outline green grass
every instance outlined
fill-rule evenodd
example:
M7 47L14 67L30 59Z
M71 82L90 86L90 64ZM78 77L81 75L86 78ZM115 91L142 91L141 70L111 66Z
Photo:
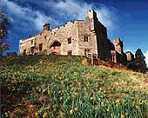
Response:
M148 78L142 74L131 72L121 72L103 68L95 66L86 66L81 64L82 57L50 56L13 57L2 58L1 61L6 64L0 67L0 85L6 90L5 94L8 96L2 101L1 108L6 109L2 115L2 117L22 117L26 112L26 116L32 115L20 106L28 102L33 106L33 110L32 114L34 117L41 118L52 117L63 118L67 117L68 118L108 118L148 118L148 86L147 82ZM8 99L13 97L15 100ZM44 99L41 101L40 99Z

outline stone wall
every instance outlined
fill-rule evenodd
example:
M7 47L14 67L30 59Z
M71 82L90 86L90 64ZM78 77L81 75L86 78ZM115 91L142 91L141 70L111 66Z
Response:
M63 55L67 55L70 51L72 54L73 55L79 55L84 56L87 54L92 54L97 55L98 53L98 47L97 49L98 43L98 39L96 35L95 29L90 28L91 23L92 24L95 25L93 20L91 19L89 19L89 23L87 20L77 20L72 22L68 22L65 24L59 27L52 29L44 27L47 25L44 25L43 27L43 31L35 36L27 39L23 40L20 41L20 52L22 55L25 49L26 51L27 56L29 54L40 53L38 52L46 50L47 54L49 54L53 52L58 52L58 54ZM90 11L89 15L91 15L88 17L92 17L91 14L91 13L95 13L91 11ZM39 50L39 48L42 43L42 50ZM35 42L35 45L32 45L32 42ZM57 43L60 46L56 46ZM70 43L67 41L70 40ZM32 51L33 49L34 47L34 51Z
M126 59L126 55L123 51L123 43L119 38L115 39L112 43L108 38L107 33L107 28L98 20L96 12L94 10L90 10L86 12L85 20L77 20L68 22L65 24L60 26L53 29L51 29L49 24L47 24L43 25L43 30L39 33L34 36L27 38L23 40L20 40L20 54L28 55L32 55L42 53L50 54L53 53L59 55L75 55L86 56L91 55L98 57L103 60L108 60L112 61L116 63L126 64L127 60Z
M75 22L69 22L63 26L56 28L52 30L44 30L40 33L33 37L23 40L20 41L20 51L21 55L25 49L27 53L25 54L35 54L33 53L31 53L31 47L35 46L34 47L35 49L35 53L38 53L40 52L39 47L40 44L42 44L42 50L40 51L46 51L48 54L52 52L51 48L52 48L51 46L55 41L60 43L61 44L60 49L60 54L63 55L67 55L67 52L70 50L72 50L72 54L74 55L78 55L78 30L77 23ZM70 44L68 44L68 38L72 39ZM32 44L32 42L36 42Z

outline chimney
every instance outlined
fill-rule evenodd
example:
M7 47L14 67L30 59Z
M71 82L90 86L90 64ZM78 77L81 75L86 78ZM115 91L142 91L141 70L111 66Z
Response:
M50 24L46 23L43 25L43 30L46 31L44 30L49 31L50 29Z

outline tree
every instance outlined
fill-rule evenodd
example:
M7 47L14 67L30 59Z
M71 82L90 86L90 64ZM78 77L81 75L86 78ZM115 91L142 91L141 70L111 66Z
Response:
M138 71L143 72L145 72L147 67L146 66L145 57L141 49L138 48L135 54L135 60Z
M2 56L4 51L6 51L8 48L9 47L7 42L6 41L6 37L8 32L9 20L5 13L4 12L0 10L0 56Z

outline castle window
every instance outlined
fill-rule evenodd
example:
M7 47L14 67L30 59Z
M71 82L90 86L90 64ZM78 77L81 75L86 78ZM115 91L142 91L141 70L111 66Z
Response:
M33 45L33 40L31 40L31 45Z
M39 51L42 51L42 45L43 47L42 43L40 44L39 45Z
M84 35L84 42L88 42L88 35Z
M23 54L25 57L26 53L26 49L23 50Z
M68 38L68 44L71 44L71 38L72 37Z
M44 36L45 39L48 37Z
M34 54L34 47L32 47L30 48L31 54Z
M84 51L84 55L87 56L88 55L90 50L89 49L85 49Z
M69 50L67 54L70 55L72 55L72 50Z

